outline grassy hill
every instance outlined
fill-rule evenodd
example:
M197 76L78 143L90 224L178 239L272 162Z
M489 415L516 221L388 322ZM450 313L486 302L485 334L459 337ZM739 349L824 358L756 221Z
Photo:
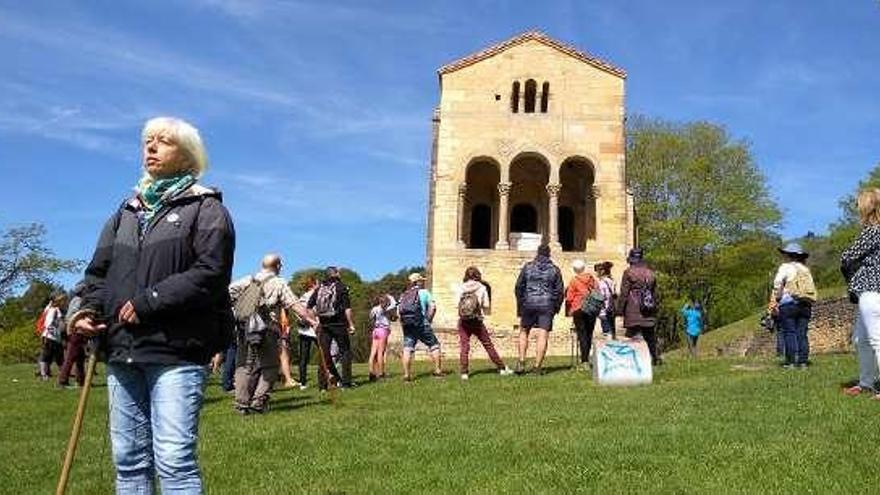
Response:
M655 373L654 386L614 389L595 387L585 375L560 367L545 376L500 377L486 370L463 383L454 375L438 380L426 376L407 386L395 378L341 393L334 405L314 391L279 391L269 415L240 417L231 412L231 400L212 381L202 419L200 453L208 493L570 493L574 492L741 493L869 493L876 489L876 458L880 429L864 427L866 418L875 417L879 404L866 398L850 399L839 393L840 383L854 376L857 363L849 356L820 357L809 371L785 371L761 361L671 359ZM78 394L34 381L30 365L0 366L0 459L0 493L47 493L53 490ZM95 388L69 493L110 493L113 479L107 435L106 389Z

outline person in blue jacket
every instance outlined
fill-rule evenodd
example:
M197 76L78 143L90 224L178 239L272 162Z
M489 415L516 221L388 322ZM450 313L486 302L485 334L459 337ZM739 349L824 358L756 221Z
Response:
M685 331L689 352L692 358L697 358L697 341L703 330L704 324L704 319L701 306L698 302L691 300L682 308L681 313L684 319L685 325Z

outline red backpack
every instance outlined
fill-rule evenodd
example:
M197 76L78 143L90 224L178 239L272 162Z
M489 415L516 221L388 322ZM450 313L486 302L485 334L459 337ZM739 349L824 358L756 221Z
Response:
M45 328L45 322L47 313L49 308L48 307L43 310L38 318L35 322L34 330L37 337L41 337L43 332Z

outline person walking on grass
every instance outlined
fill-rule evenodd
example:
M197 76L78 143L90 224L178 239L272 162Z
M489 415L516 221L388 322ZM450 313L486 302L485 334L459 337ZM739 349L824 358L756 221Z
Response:
M278 350L279 354L280 374L281 381L284 388L294 388L299 386L299 383L293 379L291 371L290 355L291 337L291 324L286 309L282 309L280 316L280 325L279 346Z
M873 399L880 400L880 393L875 386L880 377L880 189L872 188L860 192L857 198L857 208L860 218L861 230L857 238L841 255L841 270L847 282L850 301L857 304L856 320L853 331L853 342L858 355L859 369L859 380L857 384L843 390L846 395L855 396L865 393L873 394Z
M585 271L586 267L584 260L577 259L572 262L572 269L574 276L566 289L565 296L565 309L566 315L572 318L579 345L581 365L585 371L589 371L590 353L596 319L605 305L605 299L600 300L595 297L591 300L594 291L601 296L596 279L593 275Z
M655 274L647 265L644 259L644 254L642 248L635 248L629 251L627 260L630 266L623 273L619 297L617 301L616 313L624 317L625 336L629 338L640 337L644 339L647 345L654 365L661 365L662 361L657 350L655 328L659 301L657 297Z
M53 362L61 369L64 358L63 336L65 328L65 319L61 308L65 305L65 296L60 294L52 297L50 301L44 309L38 321L38 329L41 340L41 351L38 363L39 369L39 377L41 381L48 381L51 376L51 366Z
M302 318L314 323L314 319L280 275L283 265L281 257L276 254L267 254L263 259L259 273L238 279L229 286L229 294L236 310L236 317L241 328L238 333L235 380L235 397L234 408L239 414L266 413L272 391L278 379L279 363L279 342L281 330L281 316L284 309L292 310Z
M704 324L703 314L701 305L692 298L690 301L685 304L681 311L682 316L685 323L685 334L687 341L688 348L690 356L695 359L697 358L697 345L698 339L703 330Z
M371 347L368 361L369 365L369 379L371 382L385 377L386 353L387 343L390 333L391 320L395 318L396 302L393 297L387 294L383 294L375 298L375 304L371 309L369 315L369 320L372 327L371 340Z
M617 294L614 280L611 276L611 272L613 265L610 260L594 265L594 270L599 278L598 282L599 288L604 299L604 306L600 312L598 317L604 338L616 339L615 318L615 311L614 306L617 298Z
M311 348L317 345L317 340L316 327L311 324L307 320L299 319L297 323L298 343L299 341L298 370L299 386L300 390L306 390L308 379L308 367L311 357ZM318 285L317 279L313 277L309 277L306 281L305 286L306 290L300 298L300 303L307 307L309 301Z
M812 305L817 299L816 288L809 268L804 264L809 255L798 243L791 243L778 250L785 260L779 267L773 282L773 288L768 307L770 311L778 316L778 321L784 344L784 358L783 367L806 369L809 363L808 325L812 312Z
M431 324L436 313L436 306L430 292L424 288L425 278L419 273L411 273L408 278L410 286L399 298L398 311L404 336L402 361L403 369L403 380L410 383L413 379L412 370L412 362L417 342L421 342L427 346L434 367L433 376L439 378L444 376L441 360L440 344L432 328Z
M85 379L85 353L86 339L80 334L76 332L71 328L67 332L67 343L64 355L64 361L59 372L57 384L58 388L66 388L70 387L69 379L72 371L75 366L76 370L76 380L79 387L83 386ZM86 288L84 281L80 281L74 287L70 301L67 308L67 323L71 322L70 317L78 312L82 304L82 296Z
M347 389L353 386L351 369L352 359L350 335L354 334L355 326L348 287L341 280L339 271L334 265L325 269L325 278L313 293L308 304L308 308L314 311L319 318L320 324L317 335L328 371L335 378L338 388ZM335 363L331 354L331 345L334 340L337 344L339 352L339 367ZM319 372L319 388L325 391L328 387L328 378L326 374Z
M484 317L489 314L491 306L490 296L487 287L483 282L481 272L477 267L471 266L465 270L463 282L460 288L458 308L459 317L458 324L458 332L460 347L460 371L462 380L469 380L469 357L471 336L476 336L484 348L500 375L505 376L514 373L505 364L494 347L484 321Z
M553 318L560 310L564 297L564 285L560 270L550 259L550 247L544 243L538 249L535 258L522 267L515 285L515 293L517 308L517 314L520 318L520 331L518 343L518 361L516 367L516 374L525 373L525 361L528 348L530 334L534 332L536 339L535 373L539 375L543 374L543 363L547 348L549 334L553 327Z
M202 407L208 363L214 353L226 346L225 337L232 324L227 289L231 275L235 241L233 224L218 191L197 184L207 165L205 149L195 127L179 119L162 117L147 121L141 134L143 175L133 196L122 204L105 224L85 274L86 287L80 311L70 317L70 327L85 337L103 335L107 360L107 386L109 406L109 430L118 494L152 493L156 475L163 493L197 494L203 491L197 451L199 415Z

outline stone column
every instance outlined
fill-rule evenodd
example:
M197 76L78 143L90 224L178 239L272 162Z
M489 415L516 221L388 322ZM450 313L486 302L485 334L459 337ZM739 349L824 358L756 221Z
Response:
M495 248L497 250L505 250L509 249L509 228L508 224L509 214L509 197L511 186L511 182L500 182L498 185L499 198L498 225L498 239Z
M548 244L555 250L561 249L561 245L558 238L558 195L561 188L561 184L549 184L545 187L548 193L549 212Z
M462 249L466 248L466 244L464 240L465 209L466 196L468 184L465 182L459 185L458 190L458 214L456 228L456 235L458 247Z

